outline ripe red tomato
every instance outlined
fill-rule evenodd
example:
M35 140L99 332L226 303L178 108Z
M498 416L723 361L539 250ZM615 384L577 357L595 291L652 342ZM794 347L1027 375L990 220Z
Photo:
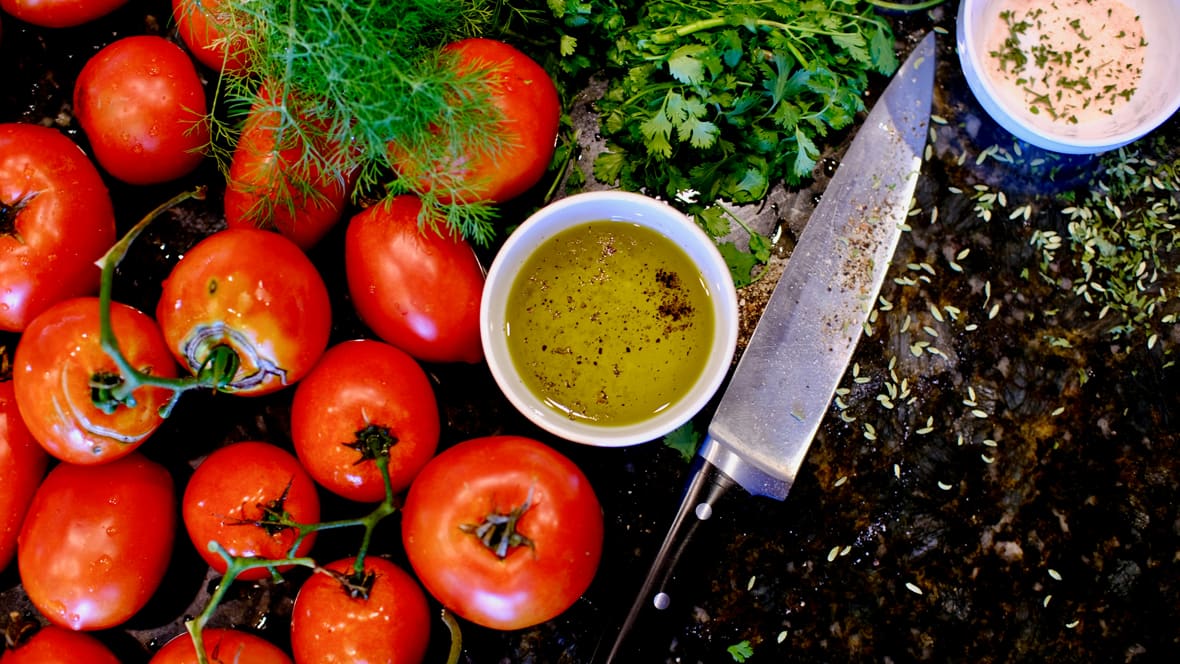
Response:
M504 630L520 629L549 620L566 610L589 586L600 560L603 538L603 519L600 504L587 478L572 461L539 441L517 436L497 436L469 440L443 451L427 464L411 486L403 510L403 542L413 568L428 591L455 614L483 626ZM496 526L482 538L476 530L491 518L509 517L509 524Z
M54 129L28 124L0 123L0 330L22 331L33 318L57 301L97 292L101 272L94 264L116 240L115 218L110 197L98 171L74 142Z
M383 662L389 664L416 664L422 661L429 642L430 612L424 593L410 575L388 560L368 555L364 562L365 576L370 577L367 592L360 596L344 586L337 576L320 572L305 581L296 598L292 612L291 643L295 664L350 664L356 662ZM354 557L327 564L325 568L354 582Z
M106 15L125 4L128 0L89 0L85 1L73 0L0 0L0 6L4 11L21 20L40 27L57 28L78 26Z
M330 303L326 287L315 267L298 246L279 234L255 229L226 229L199 241L177 264L163 284L156 315L169 348L182 365L197 373L216 346L227 346L236 351L241 365L225 391L252 396L275 392L305 376L326 348L331 326Z
M23 520L33 496L45 473L48 463L48 457L43 449L31 435L18 412L12 381L0 382L0 486L4 487L0 494L0 570L5 569L15 553L17 537Z
M201 163L210 140L204 88L193 64L183 49L162 37L143 35L119 39L98 52L85 64L76 81L74 92L74 112L92 148L97 162L111 175L129 184L151 184L169 181L190 173Z
M294 455L271 443L248 441L230 444L214 451L199 465L187 484L182 501L183 520L190 538L203 559L220 574L228 569L224 558L208 549L209 542L216 541L232 555L274 560L308 553L314 542L314 532L300 542L297 551L292 552L298 533L294 528L274 526L273 521L282 517L304 524L317 523L320 517L320 504L315 484ZM270 575L269 569L261 567L243 571L237 578L241 580L258 580ZM277 570L282 571L291 566L279 566Z
M300 461L316 481L338 495L361 502L377 502L386 498L385 484L374 459L381 454L388 454L391 486L394 493L403 491L435 452L440 434L440 421L432 386L424 371L409 355L390 345L375 340L356 340L342 343L328 349L318 363L296 388L291 410L291 435Z
M479 362L483 356L479 330L479 309L484 279L484 273L470 245L445 230L443 222L439 222L440 230L420 229L417 223L422 201L412 196L399 196L372 206L352 218L346 231L345 260L348 286L353 304L361 318L380 338L425 362Z
M93 636L54 625L47 625L36 630L32 636L0 654L0 664L120 664L119 660L106 645Z
M33 498L18 541L18 566L22 583L31 602L51 623L74 630L99 630L122 624L142 608L159 586L169 562L176 525L176 506L172 478L166 469L136 453L98 467L61 463L50 471Z
M291 658L279 648L259 636L235 629L205 628L201 634L203 645L210 664L291 664ZM199 660L191 636L186 632L170 639L151 659L148 664L197 664Z
M350 191L352 178L344 164L322 172L313 161L305 157L306 146L302 137L291 130L280 137L277 131L281 124L280 112L263 92L265 102L251 109L235 149L228 176L228 184L224 197L224 209L228 227L272 228L291 239L304 250L311 248L341 219ZM319 152L327 158L338 152L322 146Z
M561 103L553 80L538 63L511 45L488 38L471 38L448 44L442 51L455 57L454 68L461 73L485 72L486 92L500 117L498 129L502 142L502 149L492 151L472 146L463 146L465 152L451 163L440 167L415 163L413 154L406 154L396 146L391 146L394 161L403 175L418 181L427 189L445 189L444 183L461 183L456 193L449 195L444 191L436 191L445 202L451 200L504 202L525 192L541 179L549 166L554 152L560 123ZM441 177L431 175L431 171L441 171Z
M15 396L22 417L35 439L51 454L61 460L85 465L106 463L129 454L148 439L163 422L158 410L171 398L171 391L157 387L143 386L134 391L134 406L120 405L111 414L101 411L92 400L93 384L119 380L118 366L100 346L99 298L85 297L59 302L32 321L18 342L13 360L13 377ZM156 324L149 316L127 305L111 302L111 323L121 351L131 364L143 372L166 377L176 377L176 366Z
M221 0L172 0L173 15L179 35L199 62L216 71L231 74L243 75L251 62L244 35L235 34L232 38L228 36L237 26L234 19L222 5Z

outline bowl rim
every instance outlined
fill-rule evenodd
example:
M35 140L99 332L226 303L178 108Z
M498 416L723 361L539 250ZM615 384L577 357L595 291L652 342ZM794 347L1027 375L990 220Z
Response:
M693 220L663 201L640 194L618 190L599 190L566 196L536 211L510 234L496 255L488 271L480 306L480 330L485 359L500 390L517 410L538 427L565 440L600 447L624 447L658 439L690 420L712 399L729 372L736 349L739 321L736 291L729 270L714 241ZM697 251L687 251L691 259L698 264L708 283L714 308L714 342L708 353L706 363L692 388L665 410L642 422L622 425L589 424L568 419L536 398L517 376L509 357L503 331L503 306L516 275L514 270L531 256L535 247L555 234L581 223L602 220L633 222L652 228L653 216L675 226L685 237L672 239L684 248L689 242ZM616 213L563 216L572 208L594 209L605 203L629 210L628 214ZM705 256L709 265L701 265L700 255ZM654 228L667 238L667 232Z
M1122 147L1146 135L1163 124L1180 109L1180 91L1174 93L1170 102L1163 105L1154 113L1147 115L1130 129L1098 138L1088 138L1065 135L1051 129L1034 126L1018 113L1009 111L1001 101L999 91L983 70L982 59L983 48L975 48L980 39L985 39L975 22L972 8L998 0L961 0L956 21L956 48L964 75L976 99L993 120L1018 138L1039 147L1064 154L1094 154ZM1165 0L1179 6L1178 0Z

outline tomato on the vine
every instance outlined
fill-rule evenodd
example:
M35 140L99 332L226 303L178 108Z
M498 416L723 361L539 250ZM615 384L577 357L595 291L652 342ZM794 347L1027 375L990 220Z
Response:
M428 591L445 606L467 620L488 627L505 630L520 629L549 620L566 610L587 589L598 567L603 543L603 518L600 504L585 474L564 455L536 440L518 436L495 436L469 440L441 452L421 472L409 489L403 510L403 542L412 567Z
M0 493L0 570L5 569L15 553L18 533L32 498L44 475L48 465L48 456L30 433L18 411L12 381L0 382L0 485L3 489Z
M232 74L244 74L249 65L250 57L243 34L229 35L232 18L222 4L222 0L172 0L172 10L178 34L199 62L215 71Z
M313 264L296 244L279 234L255 229L225 229L205 238L186 253L164 282L155 314L167 344L179 362L195 374L201 371L219 346L234 350L240 363L224 391L248 395L272 393L299 380L310 370L327 346L331 325L331 308L327 288Z
M486 83L485 90L498 118L496 127L500 140L499 149L483 149L479 146L462 146L463 150L450 164L434 165L416 163L414 154L406 154L396 145L391 146L391 155L402 175L415 180L444 200L504 202L529 190L543 177L550 164L555 148L560 123L561 103L554 81L537 62L513 46L497 40L485 38L469 38L446 45L442 54L453 57L454 70L463 73L480 73ZM459 183L456 191L448 191L454 183Z
M76 0L0 0L0 9L21 20L40 27L57 28L73 27L92 21L108 14L126 4L128 0L89 0L83 3Z
M50 624L36 629L30 636L18 636L18 641L11 644L0 656L0 664L120 664L120 661L102 641L89 634Z
M432 386L424 371L412 357L393 346L374 340L353 340L331 347L296 388L291 408L291 435L300 461L316 481L334 493L355 501L376 502L385 498L387 490L376 460L383 455L387 460L392 493L401 493L436 451L440 433L440 420Z
M141 35L119 39L92 56L79 73L74 90L74 111L100 165L115 178L131 184L151 184L169 181L190 173L201 163L210 140L204 88L191 60L178 45L158 36Z
M321 164L306 156L307 146L303 137L296 131L279 132L282 120L277 104L286 103L272 99L273 93L264 88L261 101L250 110L233 154L224 199L226 222L230 228L240 227L273 229L288 237L305 250L316 244L342 217L351 187L352 177L339 149L326 145L317 146L317 151L328 163Z
M383 558L369 556L364 559L364 573L358 575L355 570L355 558L342 559L326 565L324 570L309 578L300 589L292 610L291 643L295 664L350 664L356 662L384 662L390 664L417 664L423 660L429 642L430 628L430 613L425 594L411 576L393 563Z
M257 635L237 629L215 628L203 628L201 635L203 645L210 664L291 664L291 658L277 646ZM170 639L151 659L148 664L198 664L198 656L191 636L186 632Z
M370 206L350 220L345 239L345 265L348 287L353 304L361 319L381 339L426 362L478 362L483 356L479 330L479 309L484 281L484 273L470 244L447 230L441 219L437 230L419 227L418 219L422 204L417 197L404 195Z
M97 292L101 272L95 263L117 239L113 207L105 185L97 169L73 141L54 129L28 124L0 123L0 329L21 332L35 316L59 300Z
M169 563L176 525L176 502L172 477L165 468L136 452L100 467L60 463L49 472L33 498L18 541L18 565L21 581L31 602L51 623L74 630L100 630L122 624L143 608L159 586Z
M210 542L217 542L229 555L273 560L306 554L313 546L315 533L310 533L295 545L300 533L291 524L310 524L318 522L320 517L319 497L314 483L294 455L273 444L256 441L231 443L214 451L201 462L188 482L182 500L183 520L190 538L203 559L219 573L226 573L227 565L224 557L209 549ZM241 580L255 580L267 577L270 573L266 567L255 567L243 571L236 577ZM281 572L291 567L287 565L275 568Z
M147 440L164 421L159 409L171 399L171 390L148 385L138 387L131 395L135 403L120 403L110 413L95 405L95 388L99 385L114 387L123 381L117 365L101 346L99 298L83 297L60 302L33 319L18 342L13 359L13 380L16 401L22 417L35 439L52 455L64 461L79 464L101 464L126 456ZM125 304L112 301L110 311L112 328L124 357L139 371L161 377L175 377L178 370L155 322L149 316Z

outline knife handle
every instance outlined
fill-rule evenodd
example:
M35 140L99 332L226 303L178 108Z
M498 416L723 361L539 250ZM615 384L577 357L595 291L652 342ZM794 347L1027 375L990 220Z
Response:
M735 485L735 481L719 468L701 456L696 456L694 460L678 511L650 568L646 578L627 615L604 662L610 664L619 656L624 642L646 604L650 601L655 608L662 610L669 606L672 599L663 591L688 542L699 525L712 516L713 507L729 489Z

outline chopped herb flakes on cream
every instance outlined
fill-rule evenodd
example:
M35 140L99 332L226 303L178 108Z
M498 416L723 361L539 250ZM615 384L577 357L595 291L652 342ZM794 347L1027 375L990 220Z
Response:
M1116 0L1006 0L998 4L998 16L987 42L992 67L989 74L1004 95L1023 104L1030 114L1029 122L1046 126L1065 124L1082 125L1111 115L1134 95L1143 72L1145 39L1139 17L1125 3Z

